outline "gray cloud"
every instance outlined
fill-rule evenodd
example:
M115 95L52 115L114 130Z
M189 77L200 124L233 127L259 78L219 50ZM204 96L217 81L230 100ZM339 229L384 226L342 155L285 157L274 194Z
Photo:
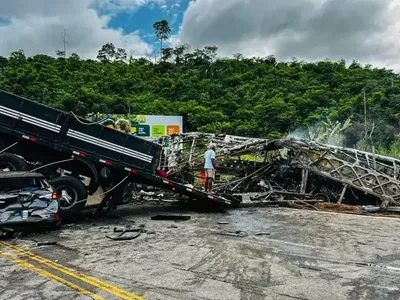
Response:
M333 59L359 60L364 63L368 63L400 69L400 65L397 61L397 54L400 49L400 43L397 38L399 33L398 18L398 8L399 0L298 0L294 1L272 0L199 0L191 2L186 12L176 41L198 47L209 45L217 45L222 55L230 56L234 53L239 52L247 56L263 56L274 54L279 59L289 59L293 57L306 60Z
M63 32L65 27L67 34L67 52L70 54L74 52L85 58L95 58L100 47L107 42L112 42L118 47L123 47L129 52L133 51L134 55L140 56L151 50L151 46L142 40L137 31L125 35L122 30L108 28L109 16L99 16L91 6L97 3L92 0L29 0L1 0L0 18L8 20L8 24L0 26L0 55L6 56L13 51L23 49L28 56L39 53L54 55L56 50L63 49ZM121 5L131 4L131 8L135 5L140 5L143 0L122 0ZM109 2L118 3L119 0L96 0L98 5L101 2Z

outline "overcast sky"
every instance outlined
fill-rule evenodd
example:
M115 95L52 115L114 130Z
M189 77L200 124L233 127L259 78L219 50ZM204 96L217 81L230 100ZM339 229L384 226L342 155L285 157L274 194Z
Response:
M279 59L286 60L295 57L300 60L345 59L350 62L355 59L365 64L388 67L400 72L400 64L397 55L400 49L400 19L399 0L198 0L194 1L184 0L0 0L0 55L8 55L11 51L22 49L29 55L40 53L54 55L55 51L62 48L62 29L67 28L68 53L76 52L83 57L95 57L101 45L109 41L139 56L151 52L153 47L157 47L152 36L152 25L156 20L167 19L173 27L173 44L187 43L195 47L210 45L218 46L220 55L231 57L234 53L241 53L247 56L265 56L273 54Z

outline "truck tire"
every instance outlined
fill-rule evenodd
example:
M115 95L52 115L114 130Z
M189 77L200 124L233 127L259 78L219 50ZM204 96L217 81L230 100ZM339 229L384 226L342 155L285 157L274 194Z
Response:
M86 205L88 196L87 193L86 188L82 182L78 179L74 177L68 176L61 176L53 179L50 183L57 192L59 196L60 210L60 214L63 216L71 216L74 214L78 214Z
M11 153L0 153L0 170L9 169L9 171L26 171L28 170L28 166L24 159Z

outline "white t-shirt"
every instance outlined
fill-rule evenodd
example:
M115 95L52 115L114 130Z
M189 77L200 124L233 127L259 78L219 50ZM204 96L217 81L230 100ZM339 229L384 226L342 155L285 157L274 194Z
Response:
M213 169L214 167L212 163L212 159L215 159L215 155L216 156L214 151L210 149L211 150L206 151L205 156L205 164L204 168L207 169Z

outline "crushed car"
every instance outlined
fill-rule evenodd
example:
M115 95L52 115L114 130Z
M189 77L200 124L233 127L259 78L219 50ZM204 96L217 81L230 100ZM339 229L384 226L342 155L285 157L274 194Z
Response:
M42 174L30 172L0 172L0 234L5 235L16 232L23 231L27 231L41 229L57 229L61 224L61 218L59 214L59 207L58 196L55 190L49 183Z

